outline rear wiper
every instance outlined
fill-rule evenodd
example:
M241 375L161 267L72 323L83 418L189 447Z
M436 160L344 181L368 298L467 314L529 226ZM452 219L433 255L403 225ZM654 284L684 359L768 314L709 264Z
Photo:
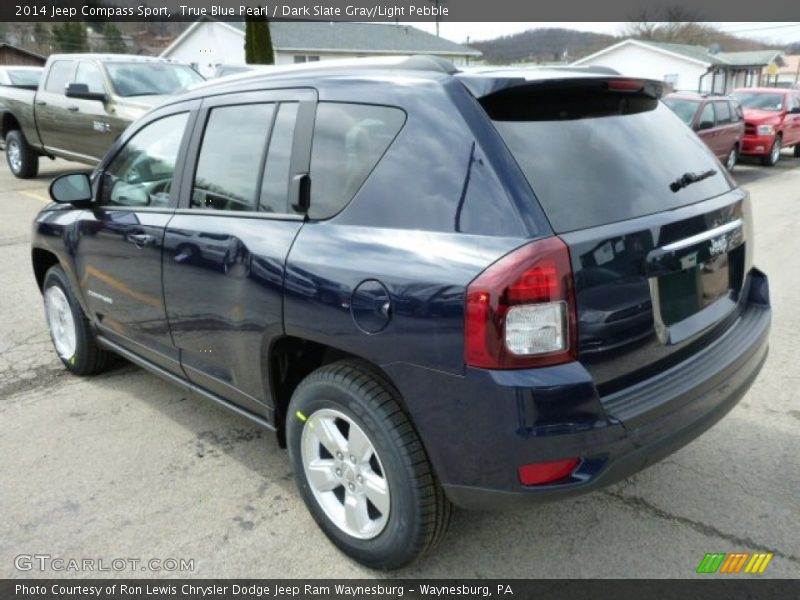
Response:
M714 168L700 173L687 172L670 184L670 188L672 192L676 192L692 184L711 177L718 172Z

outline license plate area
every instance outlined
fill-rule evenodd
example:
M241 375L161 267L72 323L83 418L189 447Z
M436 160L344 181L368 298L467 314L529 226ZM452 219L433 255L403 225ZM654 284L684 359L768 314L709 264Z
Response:
M652 251L647 258L648 279L653 304L654 326L659 340L665 344L677 344L700 333L723 319L736 308L744 279L745 249L741 221L737 220L710 231Z

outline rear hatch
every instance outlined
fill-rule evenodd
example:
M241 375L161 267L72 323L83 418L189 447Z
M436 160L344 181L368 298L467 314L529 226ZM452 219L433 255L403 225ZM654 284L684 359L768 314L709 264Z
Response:
M698 137L670 110L659 101L660 83L603 75L563 77L537 80L497 79L490 85L467 81L516 160L555 231L569 246L575 282L578 319L579 359L592 374L602 394L611 393L685 358L720 334L735 317L750 262L748 244L750 233L749 201Z

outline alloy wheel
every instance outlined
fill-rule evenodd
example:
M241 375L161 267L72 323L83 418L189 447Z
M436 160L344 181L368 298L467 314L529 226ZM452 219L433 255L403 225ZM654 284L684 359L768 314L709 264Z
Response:
M22 157L21 150L17 141L13 140L8 142L6 149L7 159L10 167L15 174L20 171L22 167Z
M75 353L77 344L77 336L74 318L68 301L62 289L55 285L48 288L44 296L47 322L53 342L60 357L65 360L69 360Z
M320 409L308 417L304 425L301 440L301 453L305 477L316 500L329 519L346 534L359 539L372 539L379 535L387 524L391 506L390 490L383 466L376 450L363 429L344 413L331 409Z
M736 147L731 149L726 162L726 168L728 171L732 171L736 164L737 160L737 154Z
M780 156L781 148L781 144L779 139L776 139L771 150L771 162L774 164L778 162Z

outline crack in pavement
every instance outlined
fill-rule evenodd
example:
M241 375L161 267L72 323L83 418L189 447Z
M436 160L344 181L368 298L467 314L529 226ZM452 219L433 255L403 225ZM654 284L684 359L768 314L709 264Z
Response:
M707 536L720 538L736 546L745 547L763 552L772 553L777 557L790 561L796 564L800 564L800 558L792 554L786 554L777 549L768 547L749 538L727 533L720 530L713 526L681 516L672 514L652 504L640 496L629 496L605 490L600 493L615 499L636 510L647 513L652 516L687 526L697 532Z

